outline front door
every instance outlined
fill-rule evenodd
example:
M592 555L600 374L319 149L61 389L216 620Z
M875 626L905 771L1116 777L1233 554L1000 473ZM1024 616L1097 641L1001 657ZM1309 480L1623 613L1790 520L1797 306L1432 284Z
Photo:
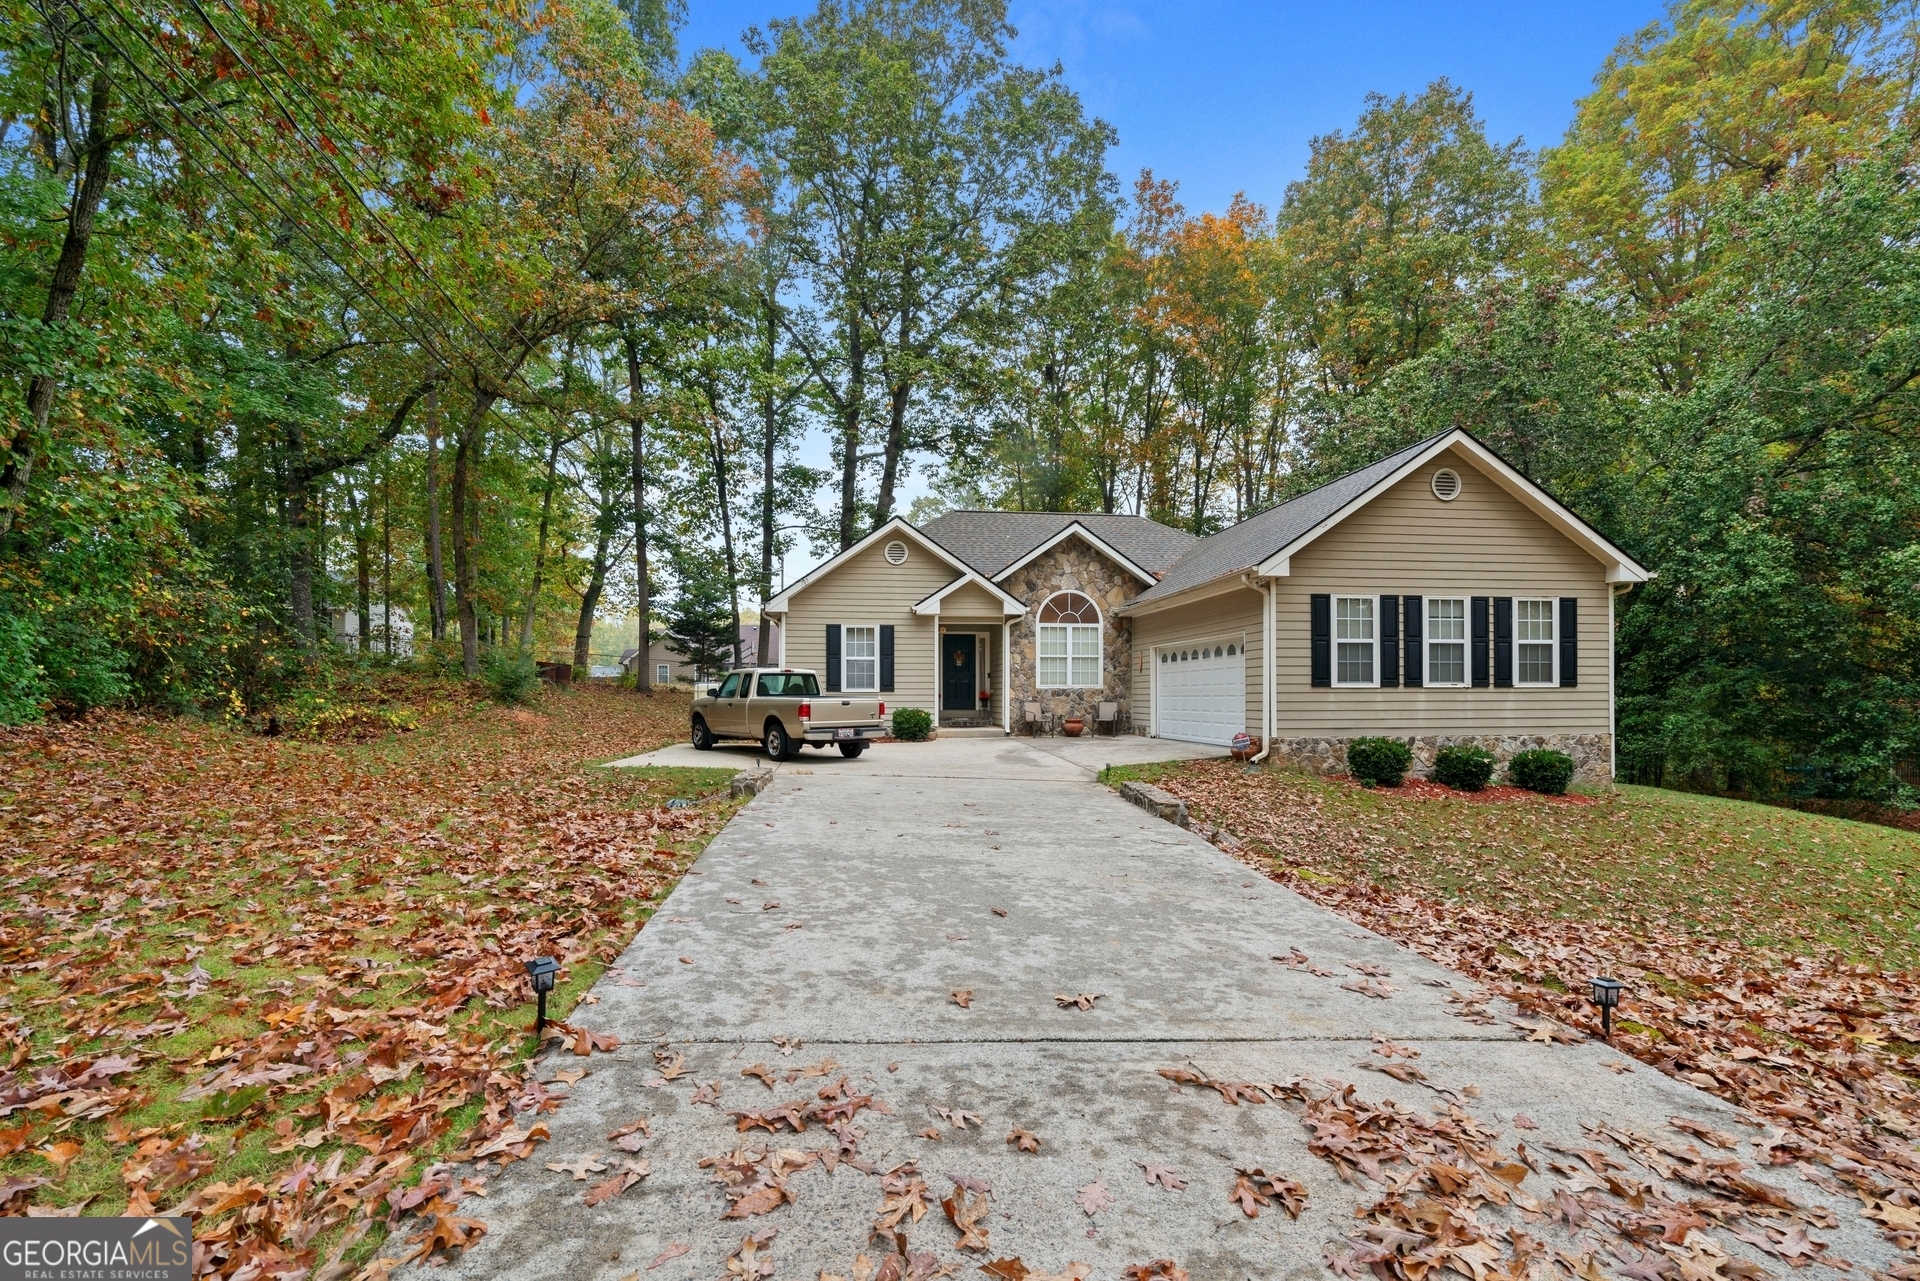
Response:
M976 635L968 633L949 633L943 637L943 686L942 709L947 712L973 712L977 706L976 669Z

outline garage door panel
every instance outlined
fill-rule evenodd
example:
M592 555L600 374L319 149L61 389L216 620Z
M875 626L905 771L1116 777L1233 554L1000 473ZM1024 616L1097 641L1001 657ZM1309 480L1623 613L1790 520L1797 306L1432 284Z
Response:
M1157 732L1162 737L1229 747L1235 734L1245 731L1245 655L1238 643L1207 643L1161 649L1154 661Z

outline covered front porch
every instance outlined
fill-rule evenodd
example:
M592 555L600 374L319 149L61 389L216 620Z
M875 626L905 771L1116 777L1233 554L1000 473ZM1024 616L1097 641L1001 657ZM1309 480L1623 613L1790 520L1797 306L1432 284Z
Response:
M983 728L1010 729L1008 628L1000 617L938 617L936 629L937 646L934 689L935 727L948 729Z

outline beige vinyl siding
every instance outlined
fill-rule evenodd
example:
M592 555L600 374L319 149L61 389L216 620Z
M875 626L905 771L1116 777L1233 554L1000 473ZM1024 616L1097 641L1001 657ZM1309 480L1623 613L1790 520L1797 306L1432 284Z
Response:
M824 688L826 673L825 630L827 625L892 625L895 629L895 688L886 698L890 710L900 705L935 710L936 619L912 614L913 605L957 578L958 572L916 542L903 538L911 551L905 565L889 565L884 556L884 540L851 558L794 594L782 629L783 665L818 671Z
M1603 567L1474 467L1459 451L1451 450L1383 494L1291 558L1290 576L1276 580L1276 738L1447 735L1610 734L1608 664L1609 594ZM1574 688L1315 688L1311 685L1310 596L1317 594L1578 598L1578 687ZM1433 497L1432 472L1451 466L1461 479L1460 495L1449 503Z
M1132 692L1133 722L1137 729L1151 726L1153 679L1157 648L1170 648L1207 641L1230 641L1242 646L1245 662L1246 729L1252 735L1261 735L1263 653L1262 636L1263 594L1247 588L1236 588L1220 595L1132 619Z
M972 581L950 593L939 602L939 611L943 618L963 616L970 619L980 617L995 621L1001 619L1003 607L1000 599Z

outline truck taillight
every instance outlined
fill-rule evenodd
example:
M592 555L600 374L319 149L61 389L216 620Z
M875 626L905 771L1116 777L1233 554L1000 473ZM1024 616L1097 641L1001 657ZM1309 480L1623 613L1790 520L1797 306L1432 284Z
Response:
M811 719L811 705L809 701L802 701L799 706L797 714L800 719Z
M886 705L883 701L878 704L878 709L877 716L883 718L886 716Z

